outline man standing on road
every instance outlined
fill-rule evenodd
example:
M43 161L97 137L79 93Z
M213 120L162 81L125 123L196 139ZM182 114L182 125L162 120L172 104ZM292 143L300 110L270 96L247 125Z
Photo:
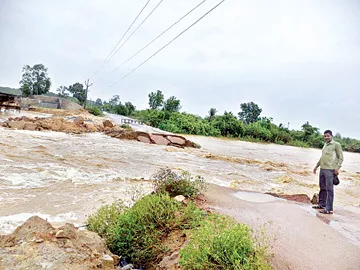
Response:
M342 150L341 145L337 142L333 140L332 130L326 130L324 133L324 138L325 142L324 146L322 150L322 155L319 161L313 171L315 175L319 166L320 167L319 186L320 184L319 200L318 205L312 208L321 209L320 213L325 214L333 214L334 186L334 177L338 175L344 159Z

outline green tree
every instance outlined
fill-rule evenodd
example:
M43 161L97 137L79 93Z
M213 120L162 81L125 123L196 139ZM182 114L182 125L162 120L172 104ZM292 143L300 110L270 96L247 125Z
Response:
M302 125L302 130L304 133L304 135L303 140L305 141L309 141L310 137L314 135L318 135L319 133L319 128L314 127L311 125L310 125L308 121L306 123Z
M180 101L174 96L172 96L166 100L164 104L164 110L170 112L179 112L181 108Z
M117 106L120 104L120 97L119 95L115 95L109 100L110 110L112 110Z
M216 108L211 108L208 113L209 113L209 120L212 121L215 117L217 112Z
M77 98L79 101L80 105L84 105L86 100L86 90L84 88L83 84L76 82L78 83L72 84L74 85L69 86L68 91L73 94L73 97Z
M68 89L68 88L64 86L60 86L56 91L57 91L57 95L61 97L67 97L69 96Z
M224 115L218 116L216 116L214 120L211 123L215 128L219 130L222 136L233 137L242 137L245 131L244 123L237 118L232 112L226 112L225 110Z
M125 106L128 110L128 115L131 115L136 109L136 108L131 102L127 102L126 101Z
M20 89L21 89L24 96L27 96L35 94L37 95L41 95L46 93L49 92L51 85L51 81L47 73L47 68L42 64L35 64L32 68L28 65L24 66L22 72L23 72L21 81L20 82Z
M103 103L101 99L99 98L97 98L95 102L95 105L99 107L102 107L103 105Z
M157 90L157 92L152 92L148 95L149 99L149 103L150 109L157 109L163 106L164 100L164 96L162 92L163 91Z
M260 119L260 115L262 111L262 110L257 104L253 102L248 102L250 103L243 103L240 105L241 111L238 115L239 115L239 118L245 122L247 124L253 123L259 121Z

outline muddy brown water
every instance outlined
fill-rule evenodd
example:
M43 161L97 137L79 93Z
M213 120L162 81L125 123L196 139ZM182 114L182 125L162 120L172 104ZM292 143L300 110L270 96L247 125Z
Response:
M97 133L93 134L74 135L52 132L21 131L0 129L0 233L8 233L28 217L34 214L42 216L55 223L62 223L68 221L81 225L88 215L92 213L100 206L118 199L129 199L129 190L141 183L146 193L150 191L150 183L145 181L160 168L167 167L177 170L188 170L194 175L201 175L209 183L248 191L282 193L288 194L303 193L310 195L318 191L318 178L310 173L321 154L319 150L298 148L285 146L262 144L195 136L186 136L201 145L201 149L182 149L153 145L131 141L123 141ZM341 184L336 188L335 206L360 206L360 154L345 153L345 161L341 178Z

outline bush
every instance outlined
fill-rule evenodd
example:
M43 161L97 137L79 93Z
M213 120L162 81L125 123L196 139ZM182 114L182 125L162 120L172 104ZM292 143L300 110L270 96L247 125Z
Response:
M244 135L245 129L244 123L231 113L225 112L224 115L220 116L216 116L214 120L210 123L218 130L219 130L222 136L231 137L240 137Z
M113 204L109 205L102 206L96 213L88 217L87 222L87 227L89 230L97 232L100 236L105 238L108 237L108 229L115 225L119 216L123 213L126 208L123 202L121 201L115 201Z
M133 263L138 267L146 267L153 263L157 263L165 248L161 243L164 238L170 231L178 229L188 229L199 225L200 222L205 214L191 202L185 206L171 198L166 194L153 194L144 197L134 204L134 206L123 211L119 211L113 216L114 211L110 211L110 209L118 209L117 205L112 205L107 207L103 207L95 214L88 219L89 229L94 231L105 237L108 247L112 252ZM110 224L106 228L104 224Z
M103 114L101 110L99 110L101 109L95 106L90 106L86 108L88 112L96 116L102 116Z
M306 148L310 147L309 143L301 141L295 140L291 141L289 143L290 146L301 147Z
M251 232L248 226L243 224L236 224L235 221L227 217L221 216L216 214L212 214L200 224L200 227L190 234L190 240L186 247L180 251L180 259L179 264L185 269L239 269L272 269L266 262L266 257L264 252L257 246L252 237Z
M178 195L182 195L186 197L194 197L198 195L205 187L204 179L199 176L194 179L189 172L183 172L182 174L178 174L174 172L169 169L162 169L153 176L154 182L154 189L156 193L164 193L169 194L172 198Z
M246 127L245 135L251 137L265 141L271 141L272 135L270 131L270 130L263 126L262 125L260 122L256 122L254 123L248 124Z
M132 130L131 126L127 124L122 124L120 127L125 129Z

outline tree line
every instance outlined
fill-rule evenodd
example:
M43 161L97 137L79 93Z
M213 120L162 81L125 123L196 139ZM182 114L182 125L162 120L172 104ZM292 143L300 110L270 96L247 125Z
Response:
M107 101L103 101L99 98L94 101L89 100L87 104L87 109L92 113L96 115L101 115L103 111L126 116L130 116L144 122L149 125L169 132L187 134L210 136L220 136L258 142L268 142L303 147L307 147L322 148L324 143L322 135L318 128L313 126L308 122L304 123L300 130L291 130L282 124L277 125L273 123L273 118L261 116L262 110L255 102L240 103L240 111L236 114L226 111L222 114L218 114L217 108L210 108L207 116L203 117L193 114L184 112L180 112L181 108L181 102L176 96L170 96L166 100L161 90L157 90L148 94L148 100L149 108L145 110L136 110L136 106L128 101L122 102L119 95L115 95ZM36 94L40 95L49 93L51 81L47 73L47 69L43 64L38 64L31 67L27 65L23 68L22 80L20 82L22 92L24 96ZM71 98L81 105L86 104L87 94L83 84L77 82L67 87L61 85L57 90L57 95L66 98ZM360 152L360 140L343 137L337 132L335 139L340 143L345 151Z
M262 110L255 102L240 103L240 110L236 115L232 112L225 111L223 114L218 114L217 108L210 108L208 114L204 117L189 113L181 112L181 101L173 95L166 100L161 90L155 92L151 92L148 96L148 100L149 108L145 110L136 110L136 107L130 102L121 103L119 95L114 96L108 101L102 102L100 98L93 102L89 102L92 106L96 106L100 109L108 112L132 117L142 121L151 126L167 131L175 133L198 135L208 136L236 138L248 141L261 142L265 142L302 147L307 147L322 148L324 144L323 136L319 129L306 122L302 125L301 130L291 130L283 124L275 125L272 117L261 116ZM355 139L347 138L343 138L338 132L334 137L339 142L346 151L360 152L360 141Z

